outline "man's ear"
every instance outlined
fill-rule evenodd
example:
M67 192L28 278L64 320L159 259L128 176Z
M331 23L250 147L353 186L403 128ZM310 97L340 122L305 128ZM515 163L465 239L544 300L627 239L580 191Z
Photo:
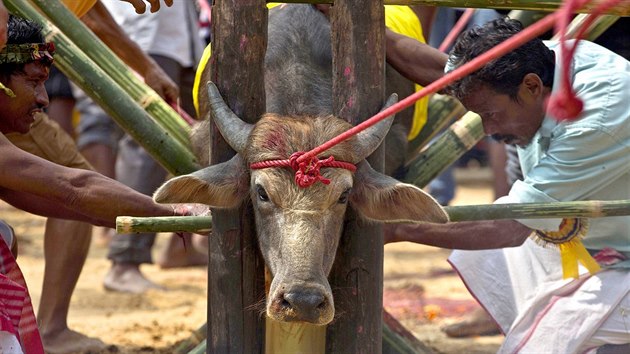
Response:
M541 79L537 74L533 73L529 73L524 76L522 83L521 88L522 89L526 90L527 94L536 97L542 95L543 89L543 83Z

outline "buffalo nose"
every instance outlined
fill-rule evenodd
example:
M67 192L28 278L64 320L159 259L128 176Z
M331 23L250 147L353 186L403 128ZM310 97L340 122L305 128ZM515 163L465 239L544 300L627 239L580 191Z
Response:
M327 303L325 296L321 293L317 292L301 291L286 292L283 296L282 306L291 311L294 315L293 321L301 321L317 323L319 318L326 307Z

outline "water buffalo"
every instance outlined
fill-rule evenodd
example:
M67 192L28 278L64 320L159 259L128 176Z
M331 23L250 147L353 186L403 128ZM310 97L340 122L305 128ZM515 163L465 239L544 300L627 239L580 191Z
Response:
M253 205L260 250L273 277L267 302L267 316L280 321L302 321L322 325L330 322L334 315L334 304L327 276L331 270L342 230L345 211L349 203L365 219L377 221L410 220L434 222L447 222L447 215L435 200L420 189L374 171L365 160L381 143L390 129L393 116L320 154L320 161L333 157L338 164L327 162L321 168L321 178L307 188L296 184L296 172L290 167L294 153L308 151L352 127L349 123L332 115L332 90L330 28L328 20L309 5L292 5L277 11L271 10L269 16L268 48L265 60L265 83L267 112L254 126L244 122L227 107L214 84L209 83L204 90L213 119L225 139L238 154L229 161L208 167L191 174L171 179L156 191L154 199L159 202L191 202L204 203L216 208L235 208L249 197ZM261 167L260 162L285 160L285 167Z

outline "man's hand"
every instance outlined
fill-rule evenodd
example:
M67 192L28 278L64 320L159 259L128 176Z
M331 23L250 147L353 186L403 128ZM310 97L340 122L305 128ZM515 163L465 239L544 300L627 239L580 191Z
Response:
M177 104L179 96L179 88L157 64L155 64L146 70L144 74L144 80L147 85L153 89L170 105Z
M123 1L128 2L134 6L136 13L141 14L146 11L146 6L145 1L149 3L151 6L150 12L153 13L157 12L160 8L160 0L120 0ZM173 5L173 0L163 0L165 5L169 7Z
M8 19L9 15L8 12L3 3L2 0L0 0L0 50L2 50L5 46L7 41Z
M186 204L172 204L174 216L210 216L211 212L209 206L204 204L192 203Z

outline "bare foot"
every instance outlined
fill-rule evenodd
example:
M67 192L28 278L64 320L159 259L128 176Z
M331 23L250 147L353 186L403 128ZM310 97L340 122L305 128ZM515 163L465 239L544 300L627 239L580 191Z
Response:
M103 284L106 290L120 292L139 294L143 293L150 289L165 290L167 289L147 279L139 270L139 265L133 264L126 264L114 263L105 277Z
M195 234L188 234L184 234L183 239L175 234L172 234L168 244L162 251L158 257L156 263L163 269L196 266L208 264L207 237ZM186 246L183 245L185 241Z
M441 330L446 333L447 336L454 338L460 338L477 336L496 335L501 333L498 326L489 314L484 309L477 309L468 316L467 318L460 322L445 326Z
M106 344L97 338L93 338L66 328L66 329L60 332L46 334L42 333L42 339L46 353L49 354L64 354L73 353L96 352L106 349Z

